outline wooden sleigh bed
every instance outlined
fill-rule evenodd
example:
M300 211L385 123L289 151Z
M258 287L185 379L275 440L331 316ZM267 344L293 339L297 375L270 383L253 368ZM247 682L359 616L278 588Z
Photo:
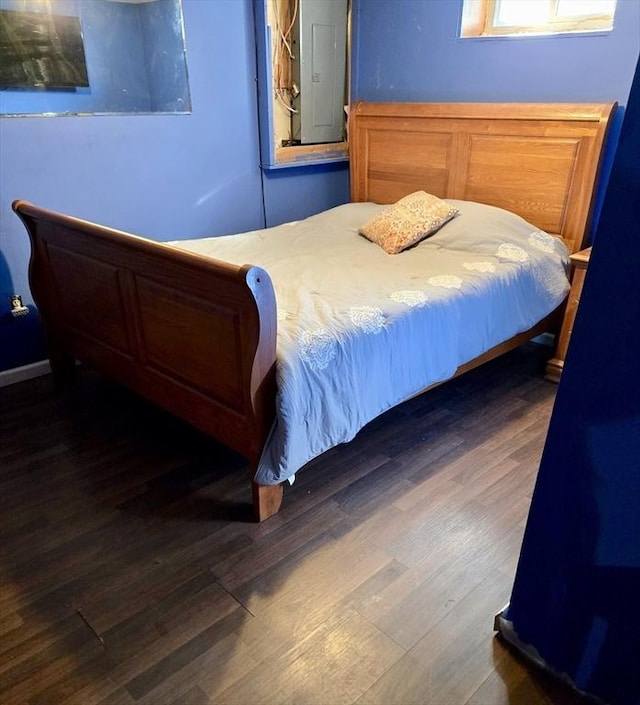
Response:
M274 290L268 271L252 265L233 265L37 207L22 200L12 204L31 237L30 285L47 334L52 372L59 383L71 379L77 360L92 366L242 454L250 461L255 516L260 522L279 511L284 487L255 483L254 474L275 417L277 308ZM359 103L352 108L349 122L351 201L389 204L418 189L438 196L488 204L512 211L543 231L561 238L571 253L582 248L589 223L607 126L615 104L473 104ZM558 330L560 309L529 328L458 367L458 375L517 346L543 332Z

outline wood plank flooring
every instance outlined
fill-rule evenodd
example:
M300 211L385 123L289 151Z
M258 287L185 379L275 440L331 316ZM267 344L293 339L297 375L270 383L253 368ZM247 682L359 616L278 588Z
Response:
M48 376L0 389L0 486L2 585L0 595L0 701L5 705L121 704L328 705L575 705L586 700L519 660L492 631L493 617L509 599L527 513L556 389L542 378L548 349L531 344L403 405L371 423L353 442L329 452L306 468L286 491L282 512L260 526L250 521L248 470L246 461L145 402L85 369L73 388L57 396Z

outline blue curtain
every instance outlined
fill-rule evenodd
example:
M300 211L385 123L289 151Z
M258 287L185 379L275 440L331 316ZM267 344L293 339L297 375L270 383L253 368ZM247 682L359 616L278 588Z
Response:
M550 669L569 678L578 689L598 697L613 705L640 705L640 74L637 67L627 107L566 361L559 387L531 506L510 604L503 616L515 641Z

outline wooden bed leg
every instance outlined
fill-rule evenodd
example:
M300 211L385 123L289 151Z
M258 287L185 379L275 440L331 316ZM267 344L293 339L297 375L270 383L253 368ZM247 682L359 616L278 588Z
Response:
M261 522L274 515L279 511L282 502L283 494L283 484L273 485L260 485L252 481L253 510L257 521Z

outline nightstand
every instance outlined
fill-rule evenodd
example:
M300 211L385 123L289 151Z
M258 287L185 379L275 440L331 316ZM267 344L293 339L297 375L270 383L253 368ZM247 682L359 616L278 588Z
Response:
M591 247L569 256L573 267L573 276L562 325L556 347L555 356L547 362L545 378L557 383L560 378L569 344L582 291L591 252Z

